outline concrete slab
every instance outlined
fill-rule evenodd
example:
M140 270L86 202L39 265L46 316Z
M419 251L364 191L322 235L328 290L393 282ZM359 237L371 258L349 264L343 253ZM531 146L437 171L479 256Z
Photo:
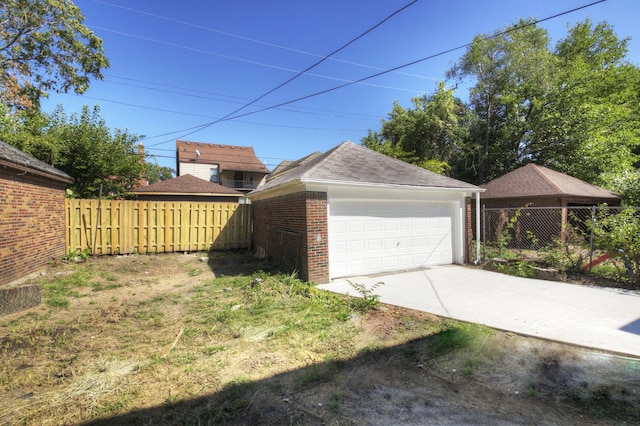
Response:
M360 296L348 281L364 284L369 288L376 283L383 282L375 291L383 303L419 310L454 319L482 324L498 329L636 357L640 357L640 292L584 286L559 282L521 278L459 265L448 265L419 270L372 276L363 276L335 280L327 284L318 285L319 289L355 296Z

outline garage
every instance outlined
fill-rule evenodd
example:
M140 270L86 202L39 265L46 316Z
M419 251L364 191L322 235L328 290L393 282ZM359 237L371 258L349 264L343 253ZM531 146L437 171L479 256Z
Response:
M329 255L330 277L334 278L391 271L414 269L434 265L453 263L453 225L454 207L451 201L399 201L361 200L329 201Z
M345 142L324 153L315 153L296 161L277 167L267 179L264 185L250 193L254 229L253 244L256 254L291 270L304 280L324 283L332 279L406 270L453 263L460 264L471 257L470 199L484 190L471 184L443 176L370 150L350 142Z

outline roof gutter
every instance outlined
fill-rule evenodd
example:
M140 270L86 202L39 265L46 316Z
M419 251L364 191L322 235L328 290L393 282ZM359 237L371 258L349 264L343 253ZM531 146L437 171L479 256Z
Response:
M39 169L25 164L0 159L0 166L2 166L16 170L24 174L28 173L40 176L61 182L69 184L74 182L73 178L65 174L66 176L61 175L52 173L45 171Z

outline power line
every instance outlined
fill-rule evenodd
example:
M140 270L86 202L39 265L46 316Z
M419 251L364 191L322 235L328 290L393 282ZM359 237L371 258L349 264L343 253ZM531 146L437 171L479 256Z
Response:
M215 117L208 116L200 114L189 113L148 106L140 105L103 98L83 95L83 98L104 102L107 102L130 107L150 110L174 114L215 119ZM309 127L305 126L297 126L257 122L253 121L237 121L240 123L263 126L286 128L311 130L332 131L363 131L360 129L350 129L328 128ZM198 125L188 129L184 129L153 136L146 137L141 140L147 140L182 132L186 130L197 129L202 127L202 125ZM61 94L64 95L75 96L71 94ZM290 111L294 113L298 111Z
M153 13L120 5L98 0L93 1L110 7L117 8L131 12L152 17L211 32L216 33L254 43L302 54L321 58L326 55L322 55L306 51L285 46L227 32L181 20L176 19ZM372 69L383 70L383 68L335 58L329 58L329 60L341 63ZM399 74L413 77L434 80L438 79L421 75L408 73L399 73Z
M181 136L181 138L202 130L215 124L226 120L232 117L237 113L250 106L293 81L327 60L329 58L362 38L395 16L408 8L417 2L417 0L412 0L412 1L386 17L362 33L348 41L347 43L336 49L305 69L299 72L291 78L269 90L248 103L215 121L205 125L200 129L196 130Z
M207 96L162 89L140 85L109 80L105 80L107 83L140 88L164 93L175 94L182 96L191 97L228 103L243 104L250 100L249 99L226 95L203 91L196 90L185 88L146 81L116 76L105 75L105 77L112 77L118 79L130 80L148 84L170 87L177 89L219 96L239 99L239 101L219 99ZM369 116L362 114L358 114L313 108L286 109L278 108L283 111L305 114L320 115L326 115L331 114L332 118L339 114L361 119L380 119L376 116ZM304 110L318 111L320 112L308 112ZM269 103L264 104L269 106ZM145 106L139 106L143 108Z
M251 60L197 48L169 42L115 30L97 26L88 26L92 29L116 34L145 41L151 42L164 45L175 48L186 50L230 60L241 62L293 73L299 73L300 71L289 68ZM397 87L380 85L369 83L363 83L363 85L374 87L411 92L415 92L414 89L401 88ZM330 76L321 74L309 73L305 75L331 80L342 81L350 81L345 79Z
M232 120L254 114L297 102L334 91L346 87L405 68L461 49L469 47L473 43L466 43L466 44L451 48L398 66L362 78L357 80L317 92L261 109L229 117L225 118L224 121ZM491 39L543 22L587 8L606 1L607 0L599 0L594 2L559 13L542 19L532 21L520 26L515 27L501 31L485 38ZM223 120L203 124L199 130L195 130L182 137L187 136L210 126Z

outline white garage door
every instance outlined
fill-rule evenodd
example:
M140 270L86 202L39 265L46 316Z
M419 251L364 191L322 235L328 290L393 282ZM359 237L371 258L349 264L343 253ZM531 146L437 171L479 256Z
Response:
M413 201L349 200L349 201L330 201L329 230L329 265L331 278L409 269L441 264L449 264L453 262L453 239L452 232L454 205L452 201Z

